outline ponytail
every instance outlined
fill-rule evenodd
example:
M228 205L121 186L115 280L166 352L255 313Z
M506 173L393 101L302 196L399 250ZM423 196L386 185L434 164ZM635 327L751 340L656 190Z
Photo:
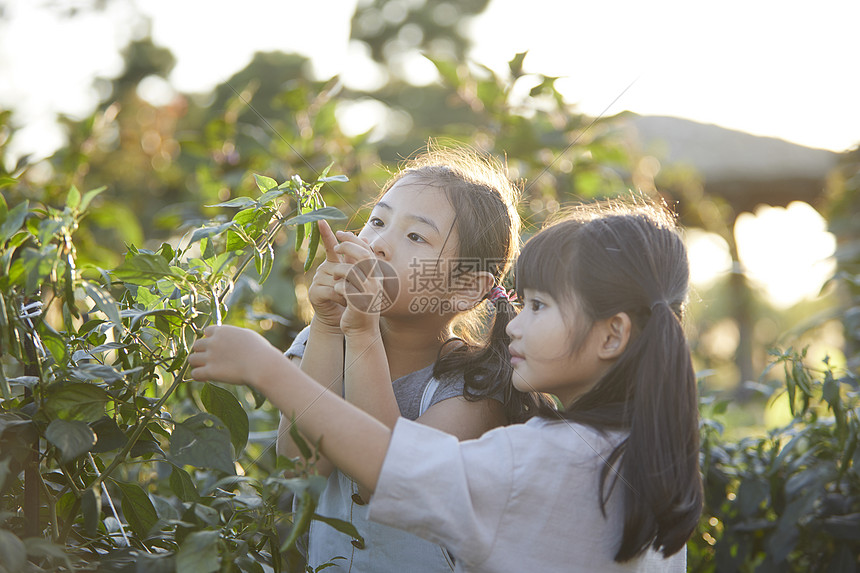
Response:
M602 469L600 505L603 511L616 481L623 478L622 487L625 511L623 536L615 560L621 562L634 558L650 547L668 556L680 551L697 525L702 506L702 492L698 466L698 427L696 381L688 347L680 321L667 303L661 301L651 306L651 314L626 356L621 359L601 382L607 385L613 384L615 377L628 378L630 393L624 418L628 418L629 436L610 456L613 462L622 456L619 474L610 476L610 463ZM578 418L575 407L571 413L574 419ZM606 489L610 479L614 482Z

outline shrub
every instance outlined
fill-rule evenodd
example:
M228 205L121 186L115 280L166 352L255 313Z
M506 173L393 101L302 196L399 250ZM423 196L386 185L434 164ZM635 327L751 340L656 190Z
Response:
M325 207L319 191L324 183L346 178L323 175L311 185L295 176L283 184L257 175L260 197L236 197L219 207L239 209L230 219L222 218L186 234L176 248L165 242L156 252L131 246L116 269L77 268L73 233L100 189L82 194L72 187L62 210L20 202L10 208L0 196L0 512L0 571L9 573L50 570L233 571L293 570L298 559L294 541L315 515L315 500L325 481L311 471L315 453L302 441L307 460L276 460L270 448L275 436L255 437L250 430L255 423L271 429L277 423L258 409L264 400L248 391L186 382L188 349L205 325L227 318L226 300L233 287L251 267L264 282L274 262L273 239L280 227L301 226L317 219L344 217L337 209ZM295 495L298 505L293 528L281 500ZM354 536L352 525L324 518L325 522ZM301 205L292 219L283 215L290 203ZM297 479L280 478L285 467L299 472ZM313 260L312 240L307 258Z
M772 367L784 368L785 384L773 397L787 393L787 404L793 419L785 426L771 431L762 437L745 437L734 443L723 439L721 424L712 417L703 417L701 455L705 489L705 510L698 530L688 545L689 571L754 571L857 572L860 552L860 451L857 447L860 425L860 385L856 376L847 372L839 373L826 359L821 368L813 369L804 365L805 352L789 350L773 353ZM702 410L714 416L725 410L726 402L705 398Z

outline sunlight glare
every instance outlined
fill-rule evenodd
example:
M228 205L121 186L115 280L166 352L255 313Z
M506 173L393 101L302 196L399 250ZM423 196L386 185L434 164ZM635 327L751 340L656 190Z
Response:
M761 285L774 305L780 308L787 308L805 299L817 296L827 279L833 275L835 268L834 254L836 243L835 237L826 230L826 222L814 208L804 202L792 202L787 208L760 206L755 214L743 213L736 219L735 234L741 263L752 283Z
M690 281L697 286L704 287L712 285L716 280L731 271L732 261L727 242L719 235L691 227L686 230L686 241L690 265Z

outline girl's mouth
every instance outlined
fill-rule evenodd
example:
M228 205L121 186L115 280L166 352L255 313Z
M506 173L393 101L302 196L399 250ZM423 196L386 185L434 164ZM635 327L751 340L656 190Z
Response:
M524 357L522 355L511 349L509 349L511 356L511 357L510 361L512 366L514 366L519 363L523 361L524 361Z

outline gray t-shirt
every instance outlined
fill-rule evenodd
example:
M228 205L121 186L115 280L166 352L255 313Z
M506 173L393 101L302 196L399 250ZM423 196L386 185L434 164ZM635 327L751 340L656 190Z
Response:
M317 514L352 522L365 541L362 549L354 545L350 537L319 521L311 521L308 545L308 564L315 569L338 555L346 558L333 561L335 565L325 570L330 572L371 573L449 573L454 570L453 560L445 548L401 530L367 520L368 506L358 495L357 484L344 474L337 470L330 474L316 510ZM421 413L422 396L432 377L433 363L426 367L394 380L392 386L402 417L415 421ZM446 399L463 395L464 380L461 376L441 381L426 404L430 406ZM289 357L302 357L310 331L307 327L301 331L285 354Z
M433 363L426 367L408 374L392 382L394 394L400 410L401 416L410 420L416 420L420 414L420 406L423 393L432 376ZM464 383L461 375L457 377L440 381L429 403L431 406L446 399L463 395ZM289 357L302 357L309 335L309 327L305 327L297 336L285 354Z

